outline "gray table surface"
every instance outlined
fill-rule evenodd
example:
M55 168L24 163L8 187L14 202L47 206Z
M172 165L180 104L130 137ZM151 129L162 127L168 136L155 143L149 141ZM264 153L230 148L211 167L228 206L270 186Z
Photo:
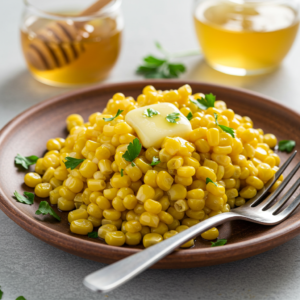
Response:
M102 299L121 300L150 299L296 299L300 299L300 236L279 247L257 256L223 265L193 269L173 270L148 270L130 282L107 295L94 294L81 285L84 276L103 267L105 265L74 256L57 249L39 240L22 229L0 211L0 285L4 293L3 300L13 300L22 295L28 300L45 300L56 299L63 300ZM125 0L123 6L126 25L122 54L115 68L106 82L114 82L141 79L134 74L134 70L144 55L155 52L153 41L158 40L168 49L189 50L198 47L194 32L191 14L193 1L189 0L154 0L150 1L132 0ZM43 100L67 91L67 89L50 87L35 81L27 71L20 49L18 25L22 9L21 0L10 0L1 2L0 17L0 128L16 115L25 109ZM300 84L299 79L300 71L300 37L280 68L268 75L244 78L225 75L213 70L199 57L185 59L188 69L181 79L211 82L250 89L272 97L277 101L300 112Z

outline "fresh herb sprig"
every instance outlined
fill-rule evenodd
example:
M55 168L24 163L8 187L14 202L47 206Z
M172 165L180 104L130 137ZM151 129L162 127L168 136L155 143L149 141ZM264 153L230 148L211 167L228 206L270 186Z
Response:
M285 151L289 153L292 152L292 151L295 147L296 146L296 142L293 140L281 140L283 141L279 141L278 146L278 150L283 152Z
M227 240L225 239L220 239L215 242L211 242L211 247L222 246L226 244L227 242Z
M186 117L190 122L193 117L193 115L190 111Z
M150 165L153 166L155 166L159 164L160 162L159 158L155 157L154 156Z
M191 98L190 99L191 102L196 105L199 109L203 110L207 110L210 107L214 107L216 98L216 96L211 93L209 94L205 94L205 95L204 99L203 97L199 99L195 100Z
M214 114L216 125L220 127L224 132L229 133L234 139L235 137L234 130L231 128L224 125L220 125L218 122L218 116L215 112Z
M206 184L211 183L213 183L217 188L217 183L214 182L214 181L207 177L206 180Z
M78 159L71 157L65 157L66 161L64 163L67 169L71 168L69 169L73 170L74 169L86 159Z
M49 214L55 218L59 221L61 221L61 219L55 212L51 207L48 202L44 201L41 201L39 205L39 207L37 211L35 213L36 215L40 215L41 214L45 215Z
M15 197L18 202L30 205L34 203L34 193L24 191L24 196L20 194L16 191L15 190L14 195Z
M135 158L137 158L140 153L142 148L142 144L140 142L138 138L135 138L132 143L130 142L125 153L124 153L122 157L127 161L131 162L131 165L134 166L135 166L134 162L133 162Z
M180 118L180 113L172 112L174 113L169 114L166 116L166 120L171 123L175 123L175 125Z
M157 115L161 114L157 111L151 108L149 108L145 110L143 114L148 117L152 117L156 115Z
M93 238L98 238L98 233L96 232L90 232L89 234L88 232L88 237Z
M22 296L18 296L20 297L16 298L16 300L27 300Z
M124 173L124 169L123 170L122 168L120 173L122 178L124 176L123 171Z
M155 45L158 50L164 55L164 58L158 58L152 55L147 56L143 58L144 63L137 68L136 72L142 75L146 78L177 78L182 73L186 72L186 67L181 63L171 63L171 61L178 58L197 55L201 53L198 51L191 51L183 53L172 54L167 51L162 47L160 43L156 42Z
M119 108L115 116L110 118L103 118L105 122L109 122L112 121L120 115L124 110L121 110Z
M3 291L1 289L1 285L0 288L0 300L1 300L3 295Z
M23 168L28 169L30 165L36 164L36 162L40 158L34 155L25 157L19 154L17 154L16 158L15 156L15 161L16 165L21 165Z

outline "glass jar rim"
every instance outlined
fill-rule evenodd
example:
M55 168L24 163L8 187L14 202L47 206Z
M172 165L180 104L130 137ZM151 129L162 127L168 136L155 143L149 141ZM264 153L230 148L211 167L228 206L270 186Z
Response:
M121 7L122 0L113 0L99 11L93 14L86 16L61 15L53 13L49 13L38 8L32 4L31 5L30 0L23 0L23 2L27 9L29 10L36 15L37 15L44 18L58 21L61 20L70 20L80 22L84 22L92 20L96 18L103 17L104 17L114 12L119 9L120 5Z

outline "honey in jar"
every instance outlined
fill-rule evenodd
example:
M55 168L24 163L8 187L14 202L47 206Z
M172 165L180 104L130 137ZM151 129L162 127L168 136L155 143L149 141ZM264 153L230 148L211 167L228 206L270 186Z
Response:
M207 62L215 69L228 74L244 76L245 75L253 75L267 72L278 66L289 51L295 39L299 25L297 6L293 7L294 1L272 1L204 0L197 3L194 13L194 19L197 35L204 55Z

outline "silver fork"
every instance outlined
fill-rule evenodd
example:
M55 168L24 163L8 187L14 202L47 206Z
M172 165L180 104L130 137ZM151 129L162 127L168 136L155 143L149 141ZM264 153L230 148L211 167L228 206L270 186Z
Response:
M154 264L158 261L189 240L196 237L201 233L213 227L230 220L244 220L265 225L274 225L283 221L296 209L300 202L300 194L281 212L276 214L280 208L284 205L297 189L300 184L300 177L281 199L270 207L268 207L272 202L282 191L300 167L300 163L293 169L276 190L260 203L261 200L275 182L288 166L295 156L297 152L296 150L283 165L274 176L256 196L247 202L242 206L234 209L226 213L220 214L201 222L194 226L162 242L137 253L93 273L84 278L83 284L94 292L108 292L123 284Z

